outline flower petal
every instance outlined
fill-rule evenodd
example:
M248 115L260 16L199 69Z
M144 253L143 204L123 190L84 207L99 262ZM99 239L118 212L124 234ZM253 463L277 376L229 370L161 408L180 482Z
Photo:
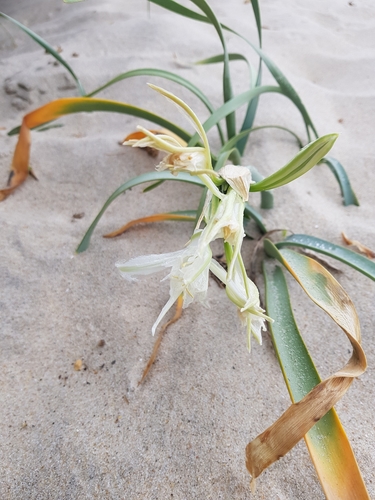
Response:
M143 256L139 256L126 261L120 261L115 264L124 278L130 281L135 281L134 275L146 275L161 271L168 267L172 267L177 259L179 259L184 253L185 249L174 252L162 254L154 254Z
M229 164L221 168L218 172L223 179L233 188L239 196L241 196L244 202L248 200L249 194L250 185L252 182L251 174L250 170L246 167L238 166Z

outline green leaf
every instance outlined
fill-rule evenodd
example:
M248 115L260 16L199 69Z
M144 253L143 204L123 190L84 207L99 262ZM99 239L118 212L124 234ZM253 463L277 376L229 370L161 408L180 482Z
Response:
M243 93L238 95L230 100L220 107L216 109L214 113L202 124L206 132L208 131L220 121L232 112L248 102L253 98L262 94L271 92L282 93L279 87L271 86L262 86L246 91ZM195 134L189 142L189 146L195 146L199 140L198 134Z
M294 180L304 174L318 163L329 151L337 138L337 134L329 134L318 139L304 147L289 163L270 176L255 184L251 185L250 191L259 191L267 189L273 189L286 184Z
M250 83L250 89L255 85L255 70L251 64L246 57L239 53L229 53L228 55L229 61L244 61L249 69ZM200 65L206 65L220 63L224 62L224 54L220 54L215 56L213 56L196 62L193 64Z
M222 31L222 27L211 8L205 0L190 0L203 11L216 30L222 45L224 56L223 88L224 103L231 100L233 95L230 74L229 63L229 59L225 39ZM234 111L226 116L228 139L235 135L236 131L235 116Z
M339 184L344 201L344 206L353 205L359 206L359 202L352 188L348 177L345 170L339 161L332 157L324 157L321 162L327 165L333 173Z
M249 101L244 120L241 128L241 132L247 129L251 129L253 125L259 101L259 95ZM237 146L241 156L243 155L249 136L245 135L239 142L238 146ZM256 80L255 87L259 87L261 85L262 75L262 62L260 58L259 66Z
M257 29L259 42L259 45L261 48L262 44L262 33L261 18L259 5L258 0L251 0L251 4L256 22Z
M206 65L220 63L224 62L224 54L219 54L217 55L194 62L196 63L193 64L198 65ZM229 62L230 61L235 61L240 60L245 62L250 69L251 65L250 64L246 57L239 53L228 53Z
M277 265L272 272L263 262L263 271L266 287L266 302L267 314L275 320L274 323L270 323L269 327L275 349L284 377L290 395L293 402L298 402L314 387L318 384L321 380L314 365L296 324L293 314L286 282L282 269Z
M118 196L130 189L138 185L148 182L162 181L166 180L187 182L193 184L203 187L205 186L198 177L184 173L180 173L176 176L172 175L169 171L162 172L150 172L131 179L117 188L107 200L85 234L82 240L78 246L75 252L80 253L84 251L88 248L93 231L107 208Z
M143 189L143 193L146 193L152 191L154 189L155 189L161 185L165 182L164 180L160 180L156 182Z
M129 78L141 76L151 76L163 78L177 83L186 88L196 95L206 107L211 114L215 109L205 94L197 87L188 80L180 76L168 71L151 68L140 68L142 69L133 70L123 73L112 79L110 81L91 92L86 96L91 97L114 84L126 79ZM217 124L220 137L222 144L224 141L223 133L219 124Z
M172 0L149 0L149 1L166 9L179 14L185 17L195 20L201 21L207 23L211 23L206 16L204 16L185 7Z
M39 128L40 127L36 127L35 130L38 132L42 132L47 131L51 129L57 128L61 128L65 126L62 124L50 124L52 125L43 126ZM10 135L9 133L8 135Z
M252 128L255 118L256 112L258 107L259 97L253 99L249 102L245 117L241 129L241 131ZM258 0L252 0L251 4L256 22L257 29L259 42L259 47L262 48L262 32L260 11L259 7ZM262 81L262 59L260 56L256 81L254 86L260 86ZM242 157L245 150L246 145L248 141L249 137L245 135L240 141L237 147Z
M299 247L318 252L340 261L352 267L373 280L375 280L375 263L366 257L341 246L328 242L328 241L311 236L302 234L295 234L288 237L283 241L276 243L276 248L293 247Z
M0 16L10 21L24 31L28 35L36 42L40 45L49 53L61 64L67 69L74 79L77 85L80 95L84 96L85 92L83 87L79 79L76 75L73 70L67 62L61 57L59 53L52 48L49 44L38 35L28 28L16 20L5 14L0 12Z
M222 147L220 151L224 151L233 147L244 137L255 131L269 128L273 128L282 130L287 132L293 136L296 140L300 148L304 147L303 146L302 142L298 136L294 132L288 128L282 126L274 125L265 125L263 126L259 126L248 129L243 130L238 134L226 142Z

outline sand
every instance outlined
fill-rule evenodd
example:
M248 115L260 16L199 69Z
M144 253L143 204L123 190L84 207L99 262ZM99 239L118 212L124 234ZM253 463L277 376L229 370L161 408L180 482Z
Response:
M0 206L1 248L0 260L1 312L0 499L257 499L284 500L325 498L303 441L258 479L256 493L251 495L244 457L245 445L281 415L290 402L268 334L248 355L244 334L224 293L212 280L209 289L209 310L194 303L166 333L158 359L143 386L137 384L154 343L150 328L168 297L168 287L157 275L130 285L120 277L113 263L131 256L177 250L189 239L193 225L170 222L136 228L114 241L100 237L132 219L161 211L194 209L201 195L199 188L173 182L145 195L139 188L116 200L103 217L85 254L74 254L78 242L108 196L126 179L153 169L156 161L142 151L118 146L118 141L143 121L123 114L78 114L60 120L64 127L33 134L31 162L40 182L30 179ZM373 138L375 52L374 48L375 8L372 1L275 2L264 0L261 5L265 51L277 62L300 93L321 135L337 131L340 135L332 153L345 166L362 205L343 207L339 187L327 167L317 167L299 180L275 192L275 210L261 212L270 228L282 227L341 243L341 231L375 249L374 202L375 180ZM1 9L43 36L72 66L90 91L121 72L141 67L156 67L176 72L202 88L217 106L221 101L221 67L193 67L190 62L220 53L220 44L212 28L183 19L152 4L149 16L146 2L89 0L70 6L58 0L0 0ZM77 95L71 76L25 34L3 20L0 24L0 176L4 186L16 139L6 132L20 123L24 114L54 98ZM335 274L351 296L359 313L369 367L336 407L350 439L371 497L375 497L374 361L374 282L338 263ZM311 304L295 283L290 281L296 317L322 378L334 372L349 358L350 344L326 315ZM102 93L102 97L124 101L150 109L189 128L183 117L145 86L149 80L181 95L204 121L208 113L194 95L170 82L143 77L122 82ZM244 159L267 175L280 167L298 151L292 139L281 131L264 131L254 135ZM256 123L287 125L304 138L304 126L295 108L283 96L262 97ZM211 3L220 19L255 41L256 35L250 5L238 0L228 2L216 0ZM235 92L245 91L249 76L242 62L232 63ZM229 51L252 53L232 35L227 35ZM254 243L247 241L243 248L248 263ZM209 135L214 149L219 145L214 132ZM80 359L85 369L74 371L74 363ZM259 206L258 195L251 200Z

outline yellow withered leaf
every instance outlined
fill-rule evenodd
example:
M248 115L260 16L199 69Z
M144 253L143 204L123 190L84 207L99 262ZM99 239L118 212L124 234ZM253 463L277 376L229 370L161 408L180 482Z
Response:
M8 182L8 187L4 189L0 190L0 201L2 201L8 197L17 187L25 181L29 173L29 160L31 141L30 134L30 130L24 120L22 124L17 144L15 150Z

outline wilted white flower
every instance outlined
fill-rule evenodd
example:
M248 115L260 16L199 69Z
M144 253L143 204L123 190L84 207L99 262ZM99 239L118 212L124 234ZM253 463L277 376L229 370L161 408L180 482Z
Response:
M183 295L183 308L187 307L193 300L204 301L208 286L209 267L213 253L208 245L199 251L199 241L201 234L200 232L195 234L188 244L184 249L169 253L136 257L127 261L115 263L123 277L131 281L136 280L135 276L142 275L146 275L161 271L167 268L171 268L170 272L164 279L170 278L170 298L160 313L152 328L152 333L154 334L160 322L179 296Z
M226 292L229 299L238 307L238 311L241 322L246 327L247 333L247 345L250 352L251 345L251 333L261 345L262 341L262 330L266 330L265 321L274 321L266 315L264 310L260 306L259 292L256 286L241 269L239 260L236 261L235 270L233 274L233 279L229 279L225 270L213 258L210 265L210 269L226 286Z
M240 252L243 239L245 235L243 224L244 203L239 195L233 189L229 188L228 192L220 202L214 214L209 219L205 228L204 228L201 240L201 245L207 245L216 238L222 238L233 246L233 258L228 267L228 274L230 279L233 272L233 264Z
M251 173L249 169L245 167L234 165L229 164L221 168L218 173L232 188L240 196L241 196L244 202L248 200L249 194L250 185L252 182Z
M181 153L173 153L165 157L156 168L156 170L161 171L168 169L173 173L176 174L180 171L187 171L191 173L200 174L207 172L207 164L206 155L201 151L190 151L194 148L186 148L186 151Z

